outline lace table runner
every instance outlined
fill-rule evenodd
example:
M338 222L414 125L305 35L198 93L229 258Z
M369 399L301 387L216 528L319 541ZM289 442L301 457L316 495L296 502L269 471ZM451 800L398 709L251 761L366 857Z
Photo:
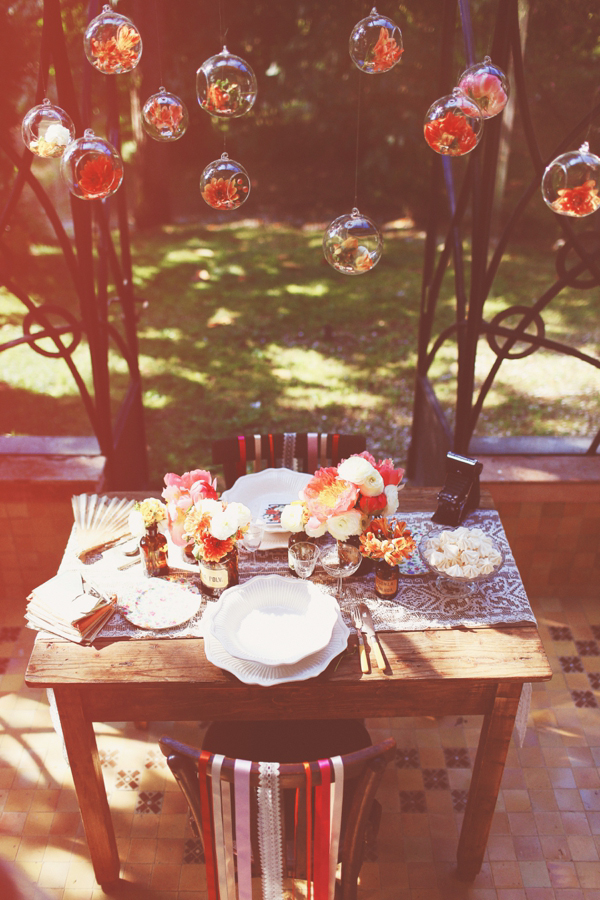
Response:
M470 527L478 526L491 535L502 548L505 558L504 566L490 581L481 583L472 591L466 590L457 597L444 594L436 585L436 577L424 569L417 552L401 569L398 594L391 600L382 600L374 594L374 573L344 579L343 599L340 604L345 621L351 625L349 610L357 601L364 601L372 612L375 628L382 631L414 631L460 627L471 628L498 625L535 624L535 620L497 512L490 510L477 510L468 517L465 524ZM201 592L199 578L195 568L182 562L178 548L170 547L169 560L175 567L168 579L179 584L181 591L191 591L198 594L199 611L192 619L175 627L159 630L142 629L132 625L118 610L99 633L100 638L157 639L157 638L203 637L202 616L208 600ZM121 571L117 567L128 562L118 547L92 558L85 564L77 559L73 538L69 543L62 568L78 568L84 576L104 589L122 597L128 588L145 580L139 563ZM257 552L256 565L248 554L240 553L239 570L241 583L256 575L280 574L292 577L287 564L287 549L280 548ZM429 512L411 512L402 516L418 542L432 520ZM311 580L322 584L329 591L334 592L333 579L318 565Z

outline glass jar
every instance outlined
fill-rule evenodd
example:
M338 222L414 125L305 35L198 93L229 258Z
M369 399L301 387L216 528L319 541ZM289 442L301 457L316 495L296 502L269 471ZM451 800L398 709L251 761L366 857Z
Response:
M166 538L163 534L158 532L158 525L155 523L147 526L145 535L143 535L140 541L141 559L143 567L144 573L147 577L154 577L168 574L169 570L168 561L168 543Z
M375 566L375 594L382 599L391 599L395 597L398 591L399 575L399 569L398 565L391 565L384 560L378 560Z
M363 576L369 574L373 569L374 562L371 558L364 556L356 573L359 576ZM353 535L348 538L348 543L352 544L360 549L360 535Z
M226 589L239 583L238 564L238 548L234 548L224 557L218 561L208 561L200 558L198 561L202 591L208 596L216 599Z
M289 549L295 544L301 542L307 542L316 544L318 540L314 537L310 537L303 531L299 531L291 533L288 542L288 564L291 572L294 577L298 577L298 576L291 563L289 555Z

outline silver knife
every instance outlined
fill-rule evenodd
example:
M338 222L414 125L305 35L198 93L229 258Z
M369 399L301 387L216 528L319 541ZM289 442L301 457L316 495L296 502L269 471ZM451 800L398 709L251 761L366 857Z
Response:
M369 608L363 603L359 603L359 610L361 615L362 631L367 635L370 647L374 653L379 668L382 672L388 670L388 665L376 635L372 617Z

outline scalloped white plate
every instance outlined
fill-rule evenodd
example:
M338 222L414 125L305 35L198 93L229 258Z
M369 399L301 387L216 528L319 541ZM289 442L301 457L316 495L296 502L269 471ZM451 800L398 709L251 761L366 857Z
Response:
M312 479L312 475L295 471L283 468L271 468L239 477L231 488L223 492L222 499L228 502L232 501L244 503L250 510L253 518L260 518L265 523L265 531L276 532L284 531L280 523L281 509L298 498L299 491Z
M329 643L322 649L292 665L268 666L258 662L237 658L228 653L212 633L212 620L216 605L209 603L203 617L204 629L204 645L206 657L210 662L234 675L243 683L267 686L286 682L306 680L316 676L326 669L330 662L346 648L350 630L345 624L339 610Z
M212 632L227 652L233 656L270 666L291 665L319 651L329 643L339 610L338 602L319 584L273 574L266 576L258 576L224 591L217 603L217 608L212 619Z

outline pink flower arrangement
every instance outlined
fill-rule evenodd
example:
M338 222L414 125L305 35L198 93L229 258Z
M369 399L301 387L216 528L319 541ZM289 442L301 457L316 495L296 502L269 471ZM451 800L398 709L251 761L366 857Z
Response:
M472 100L478 105L484 118L490 118L502 112L508 101L508 96L499 77L490 72L467 73L459 82L460 89Z
M346 540L353 535L360 535L366 527L371 516L379 515L391 515L397 511L399 484L403 475L403 469L396 469L391 459L384 459L378 463L371 454L365 451L342 461L337 467L320 468L299 495L303 505L303 528L309 536L317 537L328 531L337 540ZM286 521L283 511L282 522Z
M179 546L184 546L189 542L184 536L184 523L189 510L198 501L204 499L217 499L217 479L212 479L209 471L197 469L180 475L168 472L164 477L166 487L163 489L162 496L166 501L169 530L173 543Z

